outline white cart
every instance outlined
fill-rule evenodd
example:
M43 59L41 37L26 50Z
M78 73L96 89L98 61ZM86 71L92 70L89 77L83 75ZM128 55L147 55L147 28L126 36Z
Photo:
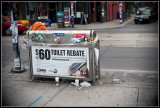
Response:
M99 39L94 30L52 30L48 31L27 31L26 36L27 34L29 52L30 64L30 73L31 79L34 79L34 77L49 77L53 78L58 77L61 79L76 79L95 82L95 78L100 78L100 70L99 47Z

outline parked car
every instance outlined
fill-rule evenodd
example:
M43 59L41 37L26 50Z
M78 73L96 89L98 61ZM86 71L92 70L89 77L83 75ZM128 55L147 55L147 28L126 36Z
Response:
M156 14L153 12L155 11L153 11L148 7L144 7L142 8L138 8L137 13L134 20L135 22L135 24L140 23L150 23L154 21L156 21Z
M10 18L4 17L2 17L2 33L3 33L9 36L10 35L12 34L12 31L10 30L11 24ZM30 24L26 24L26 25L21 23L21 21L17 21L18 31L19 34L23 34L22 33L30 28Z
M30 25L29 20L18 20L16 21L20 21L22 24L27 26L30 27Z

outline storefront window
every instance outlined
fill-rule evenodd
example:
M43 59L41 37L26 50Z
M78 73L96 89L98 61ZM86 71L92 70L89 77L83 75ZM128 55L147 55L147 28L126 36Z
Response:
M19 20L26 19L26 12L25 3L23 2L18 2L17 4L16 2L17 12L17 17Z
M1 4L2 8L2 15L5 16L10 16L10 11L9 2L2 2L2 6Z
M57 9L58 13L59 11L63 11L63 3L62 2L58 2L57 5Z
M79 12L85 12L83 13L88 14L88 3L86 2L77 2L76 5L76 11Z
M69 7L70 9L71 5L71 2L57 2L57 11L59 12L60 11L64 11L65 6L66 7Z
M47 3L42 2L44 3L38 3L38 17L41 16L47 16Z
M44 19L48 18L47 15L47 3L42 2L38 3L34 2L26 2L26 16L27 14L26 19Z
M106 3L102 2L102 17L106 16Z
M30 4L26 3L26 16L27 14L26 19L30 19L29 12L29 5Z
M78 18L81 18L81 12L84 12L84 17L88 18L88 3L86 2L76 2L76 4L74 5L76 5L74 10L76 10L75 16Z
M71 2L65 2L64 5L64 7L71 7Z
M36 19L36 3L31 2L27 2L26 4L27 12L27 19Z

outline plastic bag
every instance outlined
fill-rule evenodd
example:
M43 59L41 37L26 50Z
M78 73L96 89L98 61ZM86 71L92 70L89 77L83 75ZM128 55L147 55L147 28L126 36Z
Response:
M22 47L22 49L27 49L27 40L25 35L23 38Z
M92 85L88 82L85 81L79 84L83 87L88 87Z

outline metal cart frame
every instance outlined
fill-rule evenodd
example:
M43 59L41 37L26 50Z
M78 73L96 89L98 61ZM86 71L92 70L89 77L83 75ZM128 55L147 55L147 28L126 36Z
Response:
M66 77L58 76L61 79L76 79L88 81L93 81L93 83L95 82L95 78L98 77L100 80L100 59L98 55L98 65L95 64L95 52L94 48L98 48L96 49L100 50L100 44L99 39L94 30L64 30L52 30L50 31L27 31L26 36L27 34L28 42L29 55L30 63L30 77L32 80L36 77L40 77L53 78L58 77L56 76L51 76L35 75L34 76L33 71L32 56L32 46L41 46L46 47L44 46L51 47L61 48L64 47L71 47L88 48L89 52L89 65L90 77L88 78L72 77ZM31 40L32 36L36 33L40 33L49 34L57 32L61 32L63 31L64 33L65 31L68 36L72 36L74 33L78 33L82 32L85 33L85 31L88 38L92 38L93 40L89 42L75 43L59 44L55 43L45 42L34 42ZM46 38L45 34L44 37L45 38Z

